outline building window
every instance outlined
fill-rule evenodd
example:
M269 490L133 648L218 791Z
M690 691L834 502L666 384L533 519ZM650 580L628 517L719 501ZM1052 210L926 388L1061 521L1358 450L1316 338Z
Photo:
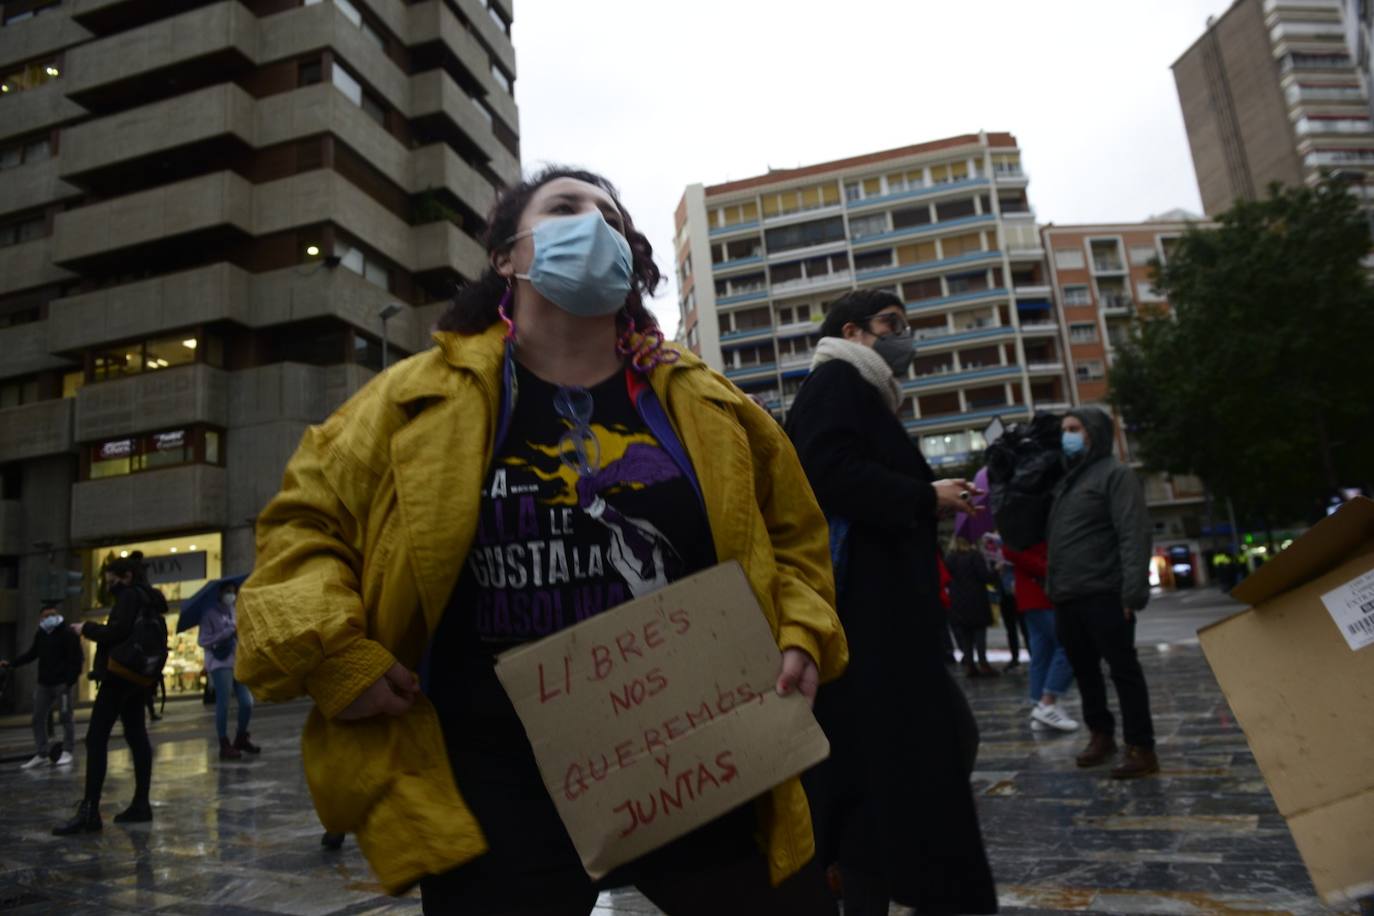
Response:
M0 223L0 248L23 243L43 237L47 232L47 220L43 215L37 215Z
M1076 363L1075 370L1076 376L1079 381L1091 381L1100 380L1105 377L1105 371L1102 361L1098 360L1084 360Z
M780 252L819 245L844 240L843 218L837 217L828 219L797 224L776 229L768 229L765 234L765 241L769 252Z
M52 155L51 138L46 134L40 138L31 138L25 141L16 142L0 147L0 170L15 168L21 165L35 163L50 159Z
M320 83L322 79L322 64L319 58L303 61L298 64L298 87Z
M353 103L361 107L363 94L361 84L336 62L331 68L331 76L333 84Z
M197 361L197 353L204 338L192 332L177 335L109 347L94 353L92 357L90 382L99 382L141 373L188 365Z
M1090 290L1086 285L1066 285L1063 290L1063 301L1065 306L1090 306L1092 302Z
M361 27L363 21L361 13L355 5L349 0L331 0L334 4L343 14L346 18L356 26ZM304 0L304 6L316 5L324 1L322 0Z
M220 465L221 450L221 432L203 427L189 427L109 440L93 444L87 447L88 470L83 479L94 480L195 463Z
M39 401L37 379L30 379L8 380L0 384L0 410L19 406Z
M490 18L505 35L509 36L511 27L502 14L493 6L487 2L487 7Z
M895 229L901 229L930 224L931 220L930 206L925 205L892 211L892 221Z
M11 0L3 4L3 25L7 26L31 19L55 8L59 5L60 0Z
M496 83L504 89L508 94L512 92L512 83L510 79L494 61L490 66L491 74Z
M382 102L369 92L365 91L362 93L361 106L362 110L381 126L385 127L386 123L386 107Z
M1129 248L1129 255L1130 263L1134 266L1148 266L1156 256L1156 252L1153 245L1131 245Z
M1055 249L1054 256L1057 269L1064 270L1073 270L1084 269L1086 264L1083 250L1075 248L1076 249Z
M1095 343L1098 339L1098 326L1094 323L1074 323L1070 325L1070 342L1078 344Z
M859 239L888 231L888 218L886 213L873 214L875 215L851 217L849 221L851 239Z
M41 61L30 63L4 74L0 79L0 94L9 95L38 87L60 76L60 67L55 57Z
M344 242L336 242L335 253L340 259L341 265L359 274L369 281L385 289L390 289L390 270L382 260L373 255L365 253L362 249Z

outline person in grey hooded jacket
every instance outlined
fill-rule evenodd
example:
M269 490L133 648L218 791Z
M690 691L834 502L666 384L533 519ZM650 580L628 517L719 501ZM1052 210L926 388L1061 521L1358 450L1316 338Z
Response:
M1070 410L1062 422L1062 440L1067 470L1056 488L1048 524L1048 592L1057 610L1057 635L1066 652L1079 685L1084 718L1092 735L1088 747L1077 759L1078 766L1091 767L1108 761L1116 752L1114 719L1108 707L1101 662L1106 660L1120 703L1126 749L1123 760L1111 773L1117 779L1146 776L1158 771L1147 684L1135 650L1135 615L1148 604L1152 530L1140 482L1134 472L1112 456L1113 420L1096 407Z

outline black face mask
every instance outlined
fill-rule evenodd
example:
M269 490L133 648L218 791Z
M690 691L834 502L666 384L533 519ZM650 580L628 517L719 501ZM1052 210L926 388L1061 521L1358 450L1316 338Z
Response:
M906 374L914 358L915 349L911 333L908 329L905 333L890 333L878 337L874 343L873 348L889 366L895 376L900 377Z

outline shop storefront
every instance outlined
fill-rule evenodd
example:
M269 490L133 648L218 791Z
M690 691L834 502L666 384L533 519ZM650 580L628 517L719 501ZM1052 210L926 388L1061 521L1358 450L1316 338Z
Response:
M181 600L190 597L209 580L221 577L221 535L216 531L97 548L86 551L83 558L84 588L82 599L83 619L104 621L112 604L112 597L105 588L102 570L113 560L136 551L143 553L150 583L165 595L168 605L169 656L163 674L168 695L201 692L205 682L203 654L197 642L198 627L177 634L176 627ZM93 699L95 685L84 677L79 688L81 700ZM89 672L95 651L94 643L83 640Z

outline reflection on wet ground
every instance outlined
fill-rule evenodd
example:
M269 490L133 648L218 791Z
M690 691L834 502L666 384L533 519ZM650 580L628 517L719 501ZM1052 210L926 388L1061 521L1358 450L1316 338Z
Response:
M1195 644L1141 650L1151 686L1163 773L1156 779L1114 784L1103 770L1079 771L1072 761L1083 737L1030 731L1024 673L965 684L984 735L975 781L985 834L1005 913L1060 912L1210 914L1266 912L1325 913L1246 744ZM79 798L82 766L20 771L17 763L4 763L0 778L0 911L17 914L141 912L243 914L350 914L419 912L419 897L391 898L382 894L351 838L339 853L323 850L301 769L297 737L306 706L259 707L252 734L265 750L259 759L221 763L211 742L211 715L197 703L177 703L152 728L155 746L154 824L123 828L109 819L130 797L132 778L130 757L117 739L112 748L103 833L62 840L49 836L50 827L70 814ZM657 913L641 896L629 891L603 895L597 913ZM6 729L0 746L11 750L24 734Z

